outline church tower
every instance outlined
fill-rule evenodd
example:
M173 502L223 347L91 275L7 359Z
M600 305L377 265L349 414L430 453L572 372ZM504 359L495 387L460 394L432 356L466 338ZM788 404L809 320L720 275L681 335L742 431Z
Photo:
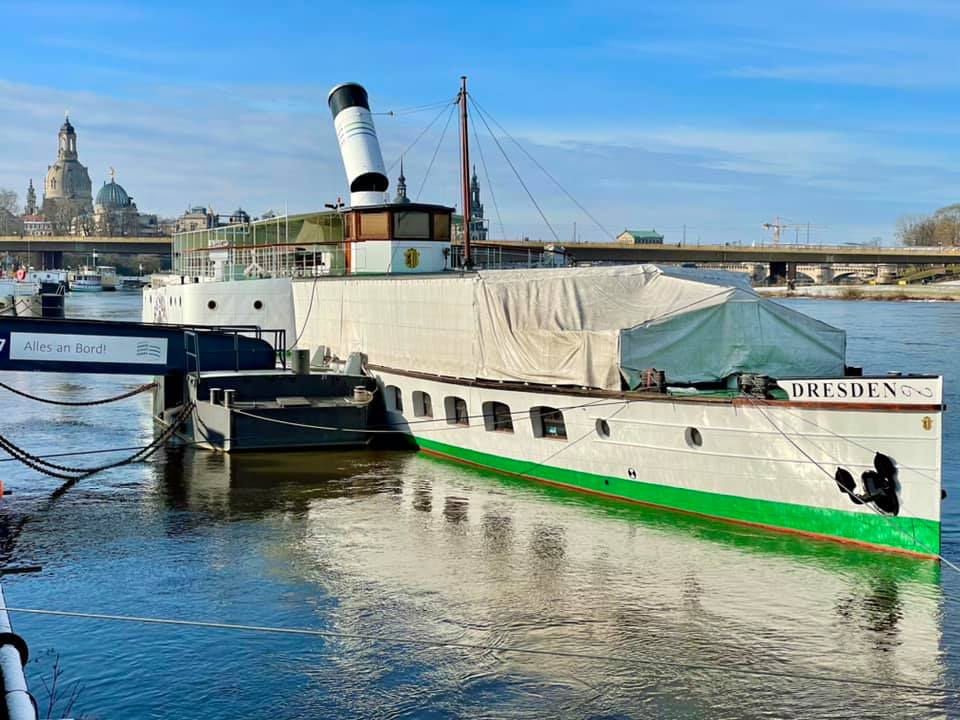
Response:
M58 135L59 141L58 160L77 160L77 149L76 142L77 138L75 130L69 120L69 116L67 115Z
M25 215L33 215L37 213L37 201L36 194L31 178L26 192L25 207Z
M48 167L44 190L42 212L46 219L52 222L56 233L67 234L72 227L74 219L80 216L92 216L93 212L92 186L87 169L78 160L76 132L67 115L58 133L58 156L54 164Z
M470 198L471 220L470 236L471 240L484 241L487 239L487 231L484 219L484 207L480 199L480 190L479 181L475 166L474 165L470 186Z
M404 175L403 166L403 160L401 156L400 165L400 174L398 179L396 196L393 202L397 204L402 204L411 202L407 195L406 179Z

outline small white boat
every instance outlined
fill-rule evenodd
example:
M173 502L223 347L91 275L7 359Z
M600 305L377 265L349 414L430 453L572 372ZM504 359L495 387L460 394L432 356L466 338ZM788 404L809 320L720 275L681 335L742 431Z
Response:
M103 291L115 291L118 287L119 281L115 267L111 266L97 266L96 269L100 276Z
M101 275L99 271L85 266L79 271L76 274L70 285L71 291L84 292L101 292L104 288Z

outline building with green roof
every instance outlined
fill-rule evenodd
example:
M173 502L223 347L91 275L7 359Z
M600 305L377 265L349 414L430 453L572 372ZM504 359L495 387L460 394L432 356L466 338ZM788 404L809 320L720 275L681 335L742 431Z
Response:
M625 230L617 236L616 240L621 243L628 244L663 244L664 236L654 230Z

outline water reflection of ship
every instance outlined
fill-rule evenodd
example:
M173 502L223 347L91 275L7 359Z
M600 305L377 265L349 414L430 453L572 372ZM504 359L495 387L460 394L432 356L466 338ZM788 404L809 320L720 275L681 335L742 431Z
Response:
M170 509L200 511L218 520L244 516L263 517L278 511L305 512L314 500L364 497L400 492L403 481L378 474L387 466L392 476L398 459L409 457L407 453L373 452L358 454L346 452L304 453L245 453L234 457L224 454L212 454L182 447L168 449L168 461L161 464L163 495Z
M196 455L165 464L164 495L171 508L198 512L206 522L275 517L283 522L282 540L268 550L273 564L300 581L316 583L338 596L336 617L324 618L334 630L385 635L439 635L464 641L571 650L640 658L653 656L686 662L937 686L943 682L940 621L942 600L939 565L745 528L738 534L690 516L581 499L558 491L472 473L404 453L356 455L331 453L304 458L269 455ZM781 703L808 708L810 717L869 702L897 718L904 691L736 676L737 700L729 691L730 676L699 673L697 707L776 713ZM598 666L578 659L495 657L495 671L571 678L604 675L597 683L617 695L661 689L666 672L649 667ZM468 654L459 658L466 676L491 659ZM909 701L938 702L929 696Z

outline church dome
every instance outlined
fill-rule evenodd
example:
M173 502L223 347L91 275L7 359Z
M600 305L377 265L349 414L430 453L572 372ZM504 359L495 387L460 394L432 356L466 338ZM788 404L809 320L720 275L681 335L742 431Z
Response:
M119 210L128 207L130 203L130 198L122 186L121 186L112 179L109 183L105 183L98 192L96 198L96 205L107 210Z

